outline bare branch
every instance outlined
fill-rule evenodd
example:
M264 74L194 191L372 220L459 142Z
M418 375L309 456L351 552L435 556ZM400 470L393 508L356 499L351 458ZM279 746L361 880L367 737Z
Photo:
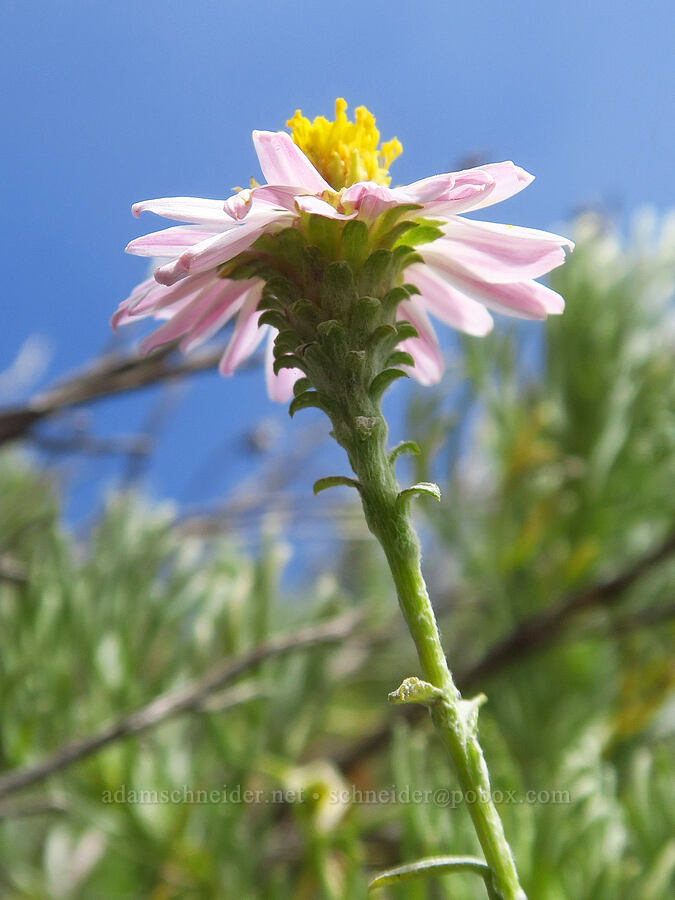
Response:
M0 581L7 581L19 584L25 583L28 579L27 569L23 564L9 556L4 555L0 557Z
M583 611L602 605L613 605L644 574L675 553L675 533L658 547L641 558L617 576L576 592L545 610L534 615L517 626L511 634L497 643L476 663L464 675L464 680L472 684L489 675L511 661L525 655L529 655L555 640L568 621Z
M217 666L203 679L177 691L162 695L135 712L105 727L92 736L72 741L36 765L0 775L0 798L35 784L89 756L115 741L142 733L182 713L208 708L207 698L266 660L317 645L342 641L352 634L361 617L352 612L326 623L301 629L293 635L278 637L230 662ZM568 620L581 611L615 603L640 577L675 553L675 534L659 547L639 560L618 576L576 593L547 610L523 622L506 638L499 642L471 667L457 675L462 690L470 690L480 681L516 659L527 656L558 638ZM390 738L392 725L388 724L362 741L338 762L346 771L386 745ZM651 610L630 620L638 625L649 624L672 616L672 606L665 611ZM411 720L419 718L419 710L413 709L407 714Z
M355 613L349 613L324 623L300 629L292 634L277 637L231 661L216 666L203 679L172 692L161 695L136 711L104 727L95 734L72 741L33 766L8 772L0 777L0 799L22 789L41 782L50 776L95 753L113 742L139 734L185 712L202 710L207 697L267 660L319 645L342 641L352 633L361 617Z
M55 387L34 397L24 405L0 410L0 444L26 436L36 423L65 409L84 404L116 394L136 390L161 382L207 371L215 368L222 354L222 347L213 348L173 362L174 345L170 345L146 357L135 355L126 357L112 356L104 357L83 371L71 377ZM253 366L258 364L258 360L252 357L245 365Z

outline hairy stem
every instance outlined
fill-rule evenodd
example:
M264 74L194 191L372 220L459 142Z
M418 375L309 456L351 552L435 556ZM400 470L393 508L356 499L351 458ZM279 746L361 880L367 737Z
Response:
M504 900L527 900L520 885L513 857L491 794L489 774L477 736L477 712L480 701L464 701L454 683L443 649L433 609L422 574L420 546L411 518L408 498L401 495L393 467L386 451L386 425L377 406L362 394L357 408L352 408L350 416L341 416L334 429L335 438L346 448L359 483L362 502L368 526L383 548L395 583L400 607L416 647L424 680L441 691L430 705L431 717L451 755L486 861L492 871L495 893Z

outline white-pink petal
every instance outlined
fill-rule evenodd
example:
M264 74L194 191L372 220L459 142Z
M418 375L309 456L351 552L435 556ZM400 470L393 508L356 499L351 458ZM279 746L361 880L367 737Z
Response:
M197 276L184 279L170 288L160 284L153 278L147 280L137 287L127 299L121 303L111 321L114 331L120 324L124 324L153 315L162 319L172 315L193 298L197 292L214 279L214 274L210 272Z
M441 278L445 278L456 290L498 312L511 316L528 319L543 320L549 314L560 314L564 308L564 301L560 295L535 281L507 284L498 284L490 283L462 274L458 271L445 267L435 271Z
M442 198L453 187L455 182L455 176L451 173L430 176L407 185L404 188L394 189L398 194L399 191L406 196L413 202L422 204Z
M388 209L407 203L416 202L406 194L406 189L391 189L372 181L356 182L344 191L341 198L342 205L348 209L352 208L358 212L359 218L367 220L372 220Z
M283 132L253 131L254 145L262 171L267 183L273 185L300 185L306 193L319 194L326 190L332 190L330 185L326 182L306 156L287 133Z
M487 174L493 178L495 183L494 189L478 200L472 209L478 209L493 205L509 198L524 189L534 180L534 176L511 161L488 164L464 171L462 174L471 174L477 171Z
M461 217L451 218L443 228L445 234L458 239L488 241L496 246L508 242L522 241L545 242L573 250L575 245L570 239L560 235L542 230L507 224L495 223Z
M446 280L433 273L429 266L414 264L406 269L405 275L406 281L416 286L421 291L421 298L428 312L446 324L465 333L476 336L483 336L490 332L493 326L493 319L485 306L454 289Z
M220 280L215 272L205 272L194 276L186 277L174 285L169 287L159 284L155 280L155 289L149 293L136 304L131 311L132 318L141 318L150 315L160 318L167 318L173 315L194 297L201 290Z
M274 207L279 207L291 211L295 211L295 198L305 193L303 188L297 186L277 185L262 185L254 188L242 190L228 199L223 206L226 213L236 220L241 220L247 216L254 206L258 213L263 213L266 209L259 204L268 204Z
M400 303L397 310L397 319L409 321L418 332L418 337L404 340L398 347L411 354L415 362L415 367L401 366L404 370L408 371L417 381L424 385L430 385L438 382L442 376L445 366L443 356L436 335L422 304L416 296L410 300Z
M125 252L136 255L148 257L169 258L176 257L200 241L205 240L219 233L222 229L215 230L201 225L182 225L169 228L142 236L131 241L125 248Z
M295 196L295 206L299 211L328 218L345 221L353 218L358 214L355 212L349 214L341 213L327 202L318 197L307 195Z
M168 197L138 202L132 205L132 214L138 218L143 211L148 211L163 217L189 223L203 224L219 226L231 224L231 218L223 211L223 201L210 199L186 197Z
M194 245L179 256L177 260L158 268L155 272L155 278L160 284L170 285L175 283L189 272L197 272L216 267L247 249L257 238L271 227L293 219L291 214L270 208L269 212L255 217L248 217L243 223Z
M238 365L254 351L264 336L265 331L269 326L259 326L258 323L261 313L257 311L257 305L259 301L259 292L252 290L245 300L239 311L232 336L220 361L219 368L220 373L224 375L232 375Z
M221 281L221 286L212 292L212 303L192 326L179 345L181 351L187 353L206 342L224 326L239 310L251 292L255 292L258 302L262 291L262 284L257 280L254 284L250 281Z
M445 271L468 275L492 283L511 283L540 277L565 262L565 252L561 247L551 242L519 240L482 240L475 238L467 239L453 234L436 240L422 249L422 255L427 262Z
M224 281L221 285L211 285L199 291L164 323L141 342L140 349L141 353L147 354L157 347L175 340L189 332L189 331L210 308L212 304L224 286Z

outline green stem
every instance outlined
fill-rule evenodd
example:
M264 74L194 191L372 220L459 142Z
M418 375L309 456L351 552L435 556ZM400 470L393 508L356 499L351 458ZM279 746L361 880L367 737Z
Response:
M400 607L416 647L424 679L442 692L441 697L431 704L431 717L452 757L485 859L492 872L495 890L503 900L527 900L520 885L513 857L491 794L489 774L477 736L477 703L463 700L453 680L443 649L435 616L422 573L420 546L411 518L408 499L401 497L393 466L386 452L386 425L378 409L362 395L357 409L334 423L334 436L346 449L359 483L362 502L368 526L383 548L395 583Z

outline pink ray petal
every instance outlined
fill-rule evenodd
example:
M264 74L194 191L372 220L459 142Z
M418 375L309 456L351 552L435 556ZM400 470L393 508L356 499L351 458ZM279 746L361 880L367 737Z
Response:
M455 178L452 173L448 173L438 175L430 176L407 185L403 188L393 190L396 192L401 191L414 202L422 204L439 199L443 198L450 189L454 186Z
M190 297L189 301L163 324L143 340L140 345L140 353L145 354L149 353L158 346L171 342L187 334L208 310L221 287L217 285L209 285Z
M174 285L169 287L159 284L155 280L155 289L140 300L131 311L132 318L143 318L149 315L153 315L157 317L168 317L174 314L195 296L200 291L219 280L217 275L211 271L184 278Z
M212 292L213 299L210 306L185 336L179 346L182 352L187 353L206 342L224 326L240 309L245 302L251 291L257 292L256 304L259 300L262 290L262 283L257 280L253 281L224 281Z
M446 280L459 292L483 304L493 310L514 317L529 319L542 320L549 314L560 314L564 308L564 302L561 296L549 288L534 281L509 284L492 284L445 267L437 271L437 275Z
M422 249L422 255L427 262L446 271L456 271L492 283L512 283L540 277L565 262L565 251L559 246L551 242L492 236L492 239L471 236L467 241L460 230L438 239Z
M301 185L306 193L319 194L332 189L288 134L283 132L253 131L254 145L263 174L268 184L279 185Z
M220 279L210 271L196 276L187 277L170 287L158 284L154 278L148 279L136 288L129 297L119 307L111 321L115 330L117 326L142 319L152 315L157 318L170 318L191 301L202 289Z
M222 229L207 228L200 225L183 225L172 227L142 236L131 241L125 248L125 252L136 255L148 257L165 257L172 258L177 256L199 242L214 236L222 231Z
M263 202L295 212L295 198L305 193L303 187L282 185L263 185L255 188L242 190L228 199L224 205L225 212L237 221L246 217L254 205Z
M442 376L445 366L443 356L434 330L421 302L416 297L400 303L397 310L397 319L409 321L418 332L418 338L408 338L399 345L400 349L410 353L415 361L415 367L401 366L421 384L428 385L438 382Z
M472 208L478 209L493 205L509 198L524 189L534 180L534 176L511 161L504 162L488 164L464 171L460 174L470 174L478 171L490 175L495 181L494 190L484 196Z
M544 242L573 250L575 245L573 241L558 234L541 230L519 226L488 222L456 216L443 229L446 234L456 239L471 240L479 240L492 243L495 245L525 241Z
M373 220L383 212L393 207L413 202L417 202L407 195L406 189L391 189L372 181L363 181L350 186L342 195L341 202L347 208L353 208L358 211L359 218L367 220Z
M249 216L244 222L195 245L180 255L177 260L159 267L155 272L155 279L161 284L172 285L182 278L189 272L197 272L220 265L248 248L258 237L272 226L292 221L293 216L286 212L281 212L271 209L267 212L254 218Z
M153 277L145 280L136 286L128 297L119 303L117 309L109 321L114 332L116 332L119 325L126 324L131 320L131 313L136 305L143 301L146 296L158 287Z
M163 217L184 222L219 226L231 224L231 218L223 211L223 201L199 198L183 197L171 197L138 202L132 205L132 214L138 218L143 211L148 211Z
M264 336L265 331L269 326L259 326L258 323L261 313L256 310L260 294L256 291L252 291L247 297L238 314L233 334L221 359L219 366L220 373L224 375L232 375L238 365L254 351Z
M320 198L309 195L304 195L295 197L295 204L298 210L300 211L333 219L345 221L356 217L357 213L353 212L348 214L341 213L327 202Z
M414 264L406 269L405 278L421 290L421 297L428 312L443 322L465 333L476 336L484 336L492 330L493 322L491 315L483 305L457 291L445 280L432 273L430 267L419 264Z

